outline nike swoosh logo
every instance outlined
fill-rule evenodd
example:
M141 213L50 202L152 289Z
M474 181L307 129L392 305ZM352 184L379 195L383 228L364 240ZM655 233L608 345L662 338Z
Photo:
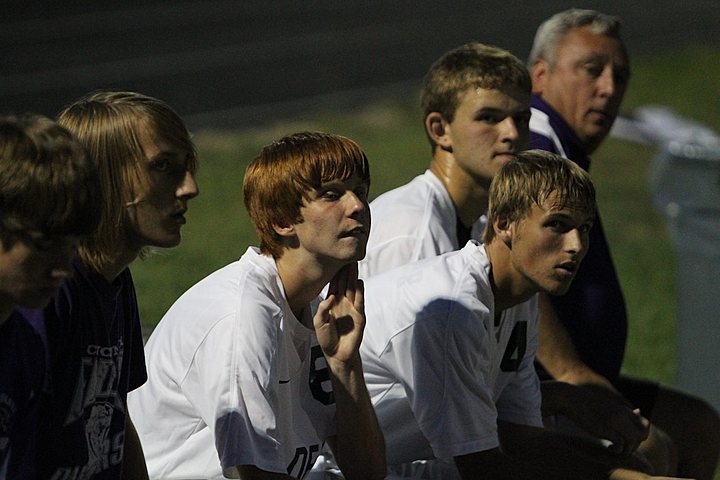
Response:
M289 378L288 380L279 380L279 383L282 384L286 384L290 382Z

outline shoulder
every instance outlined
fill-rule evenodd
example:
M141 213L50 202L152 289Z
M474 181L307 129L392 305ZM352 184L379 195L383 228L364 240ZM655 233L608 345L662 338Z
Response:
M368 243L366 258L361 262L361 271L364 277L372 276L392 268L424 258L456 249L455 218L455 211L449 196L439 180L431 172L427 171L407 184L382 195L371 203L372 225Z
M257 324L264 329L268 319L276 318L281 315L282 293L279 287L277 273L271 260L266 258L250 248L242 258L215 271L194 285L179 298L171 307L158 325L158 331L174 326L178 333L186 330L207 332L216 327L218 323L242 321L243 325Z
M481 250L481 246L471 243L465 248L423 260L397 268L366 280L366 286L369 312L381 307L397 309L399 314L408 318L432 317L436 318L449 316L455 309L469 311L487 310L478 296L479 283L483 282L483 269L468 251Z
M26 309L18 308L12 312L4 324L0 325L0 331L1 339L5 341L15 349L23 349L28 347L42 349L43 347L42 332L44 316L42 310L36 309Z
M549 115L534 107L531 110L532 114L530 122L530 137L529 148L534 149L538 149L558 153L558 149L556 143L559 140L556 133L550 123Z
M434 176L428 172L424 174L416 177L408 183L382 194L370 203L371 212L374 216L402 218L409 213L413 213L416 215L422 215L426 210L428 205L436 201L438 196L438 190L433 181Z

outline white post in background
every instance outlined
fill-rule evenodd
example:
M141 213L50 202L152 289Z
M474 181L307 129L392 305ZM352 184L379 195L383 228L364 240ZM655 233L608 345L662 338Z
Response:
M665 212L676 253L677 331L676 343L677 379L678 387L703 398L720 411L720 148L714 151L687 143L670 142L653 161L651 180L656 204Z
M614 136L659 145L660 151L653 159L649 173L649 181L655 205L665 214L676 255L676 281L677 313L676 344L677 386L683 390L701 397L720 411L720 135L703 125L683 118L662 107L646 107L637 111L633 119L622 119L613 130Z

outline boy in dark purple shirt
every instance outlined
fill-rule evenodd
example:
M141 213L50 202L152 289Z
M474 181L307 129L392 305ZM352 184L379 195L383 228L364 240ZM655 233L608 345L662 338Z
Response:
M100 181L94 165L82 147L71 134L47 117L27 115L20 117L0 117L0 238L0 479L33 479L38 477L35 464L38 402L46 380L46 353L42 339L30 322L42 327L42 317L30 311L28 316L19 307L38 308L47 304L62 282L72 274L71 263L77 238L91 232L98 223L101 205Z

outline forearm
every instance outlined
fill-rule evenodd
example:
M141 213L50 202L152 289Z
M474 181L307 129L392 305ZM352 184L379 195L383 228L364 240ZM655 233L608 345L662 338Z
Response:
M552 304L547 294L539 294L539 307L541 318L539 326L538 349L536 356L545 369L556 379L573 384L582 384L589 383L600 384L612 389L611 384L602 376L596 373L581 360L576 350L569 333L558 317Z
M522 462L536 470L537 478L571 479L575 478L592 479L604 479L611 478L611 473L618 469L641 472L646 466L632 457L620 456L610 451L599 443L579 437L565 435L541 429L503 422L499 422L498 426L503 450L518 461Z
M358 479L367 480L384 478L386 474L386 462L384 438L376 417L364 380L361 361L358 354L357 360L351 365L330 366L336 405L337 430L333 453L345 477L349 480Z

